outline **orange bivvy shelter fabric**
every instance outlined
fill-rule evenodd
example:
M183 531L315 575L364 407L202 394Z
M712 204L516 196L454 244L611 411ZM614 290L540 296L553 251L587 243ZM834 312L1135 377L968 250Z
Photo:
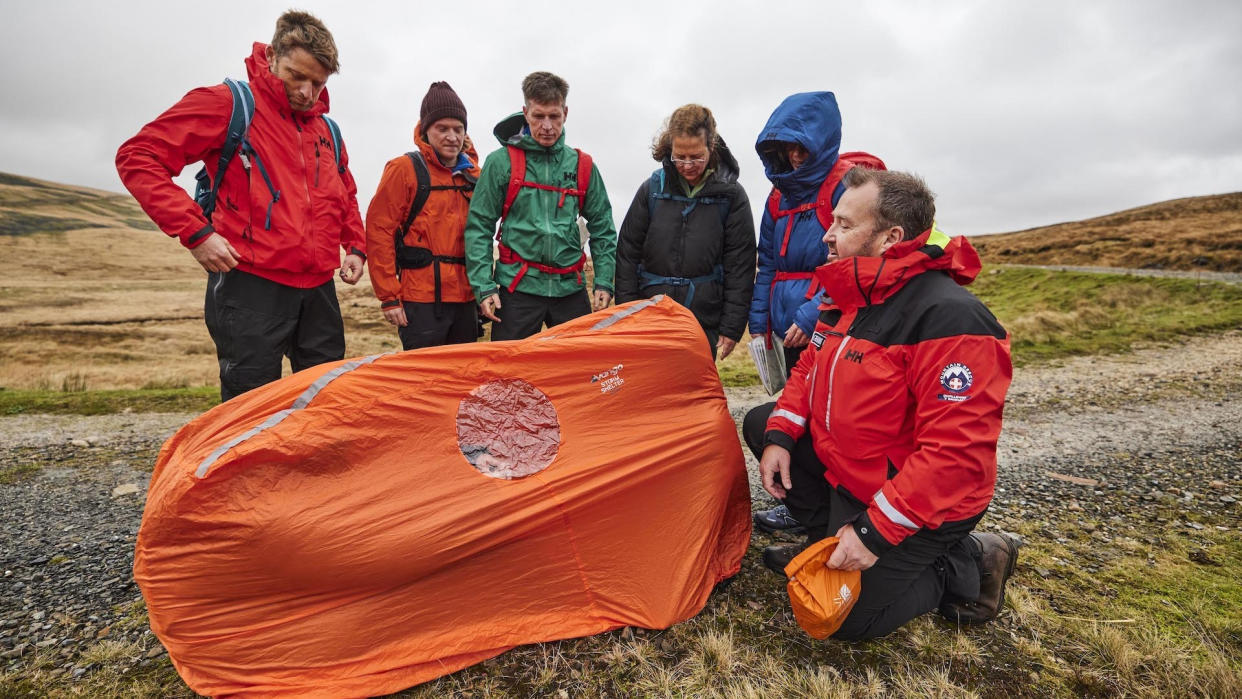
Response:
M703 333L691 313L671 300L657 296L585 316L522 341L440 347L322 364L239 396L188 423L163 446L155 468L136 548L135 571L154 630L188 686L212 696L362 696L393 692L455 671L522 644L589 635L625 626L664 629L701 611L715 583L736 574L750 537L750 503L742 451Z

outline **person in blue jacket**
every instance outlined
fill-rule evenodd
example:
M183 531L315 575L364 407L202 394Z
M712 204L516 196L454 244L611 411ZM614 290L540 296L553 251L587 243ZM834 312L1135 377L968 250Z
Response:
M823 240L825 229L816 215L815 206L818 192L838 160L842 121L835 97L831 92L797 93L785 99L773 113L757 139L756 148L768 176L779 196L774 213L772 204L765 206L761 220L758 250L758 269L749 315L749 330L752 337L770 333L782 339L785 349L787 374L808 343L818 316L819 292L811 289L814 269L825 263L828 250Z
M757 138L756 149L774 188L762 213L758 249L758 267L749 314L749 333L755 337L770 334L783 340L787 376L810 341L823 297L812 276L815 269L824 264L829 250L823 240L826 228L816 208L826 205L829 212L845 186L828 180L842 178L844 168L835 168L839 160L842 120L834 93L821 91L790 95L775 109ZM755 525L766 531L801 528L782 503L775 508L755 513ZM832 200L821 203L821 189Z

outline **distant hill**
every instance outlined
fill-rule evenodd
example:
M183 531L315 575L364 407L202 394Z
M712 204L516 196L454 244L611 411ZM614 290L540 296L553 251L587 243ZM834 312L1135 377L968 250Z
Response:
M986 262L999 263L1104 266L1124 268L1145 268L1242 272L1242 192L1227 194L1176 199L1081 221L1058 224L1009 233L975 237L971 240Z
M130 195L43 181L0 172L0 236L20 236L33 234L104 228L127 228L145 230L157 230Z

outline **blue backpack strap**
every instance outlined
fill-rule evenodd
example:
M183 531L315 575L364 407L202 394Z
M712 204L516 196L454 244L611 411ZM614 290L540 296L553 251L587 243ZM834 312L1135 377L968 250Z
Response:
M197 182L195 199L209 222L215 207L218 190L229 165L244 141L255 110L255 102L248 83L226 78L223 82L229 89L232 97L232 107L224 144L219 157L214 178L209 176L205 167L200 170L196 177Z
M686 204L681 213L684 218L688 217L698 204L711 205L721 205L720 211L722 227L726 222L732 203L728 197L714 196L689 197L667 191L666 172L661 168L652 173L649 188L649 215L652 215L658 200L666 200L680 202Z
M664 193L665 179L665 173L662 167L652 173L649 184L649 193L648 212L649 218L653 215L657 200L661 198Z
M341 161L342 139L340 128L336 122L326 115L322 115L322 119L326 124L331 135L335 161L337 164L338 174L344 174L345 168Z

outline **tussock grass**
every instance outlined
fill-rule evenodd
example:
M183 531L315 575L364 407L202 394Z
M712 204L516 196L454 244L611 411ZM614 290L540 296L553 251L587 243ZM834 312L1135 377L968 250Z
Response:
M1154 531L1148 543L1128 535L1114 537L1116 554L1089 572L1083 564L1100 545L1097 539L1074 533L1075 513L1050 512L1045 520L1019 526L1026 540L1016 575L1009 583L1006 611L993 624L959 628L929 613L884 639L859 643L817 642L804 635L793 621L780 579L762 568L757 555L767 539L758 536L732 585L714 594L701 614L668 630L623 629L591 637L523 646L485 662L394 695L400 697L751 697L842 697L1138 696L1142 697L1233 696L1242 684L1242 639L1237 611L1242 605L1242 543L1236 537L1237 517L1225 515L1229 531L1218 531L1213 520L1202 532ZM90 647L74 662L91 670L77 682L51 672L65 661L39 655L19 671L0 675L0 696L190 696L165 657L134 663L147 647L102 641ZM145 625L145 606L137 600L121 605L126 625ZM1189 552L1207 549L1215 565L1190 558ZM1047 526L1064 533L1060 538L1037 535Z

